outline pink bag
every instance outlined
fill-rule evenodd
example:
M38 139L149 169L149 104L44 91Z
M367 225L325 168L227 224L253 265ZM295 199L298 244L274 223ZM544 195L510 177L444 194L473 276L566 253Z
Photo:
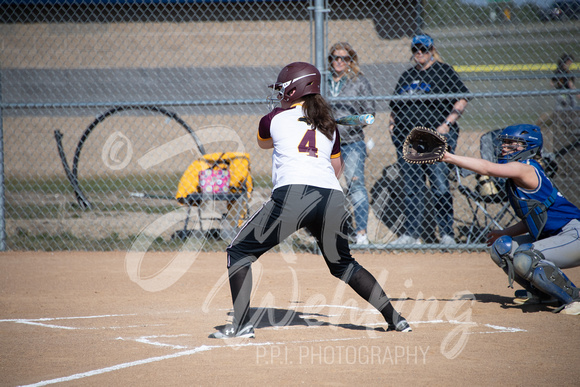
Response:
M230 172L227 170L210 168L212 169L203 170L199 172L199 182L200 192L208 194L225 193L230 193Z

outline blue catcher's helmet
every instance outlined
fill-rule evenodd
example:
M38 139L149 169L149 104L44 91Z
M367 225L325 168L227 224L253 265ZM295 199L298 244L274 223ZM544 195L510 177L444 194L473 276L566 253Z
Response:
M499 144L498 155L497 159L499 164L504 164L513 161L528 159L540 154L543 144L543 139L540 128L536 125L524 124L507 126L498 137ZM507 154L503 155L501 150L504 141L516 141L522 143L525 148L522 150L515 150Z

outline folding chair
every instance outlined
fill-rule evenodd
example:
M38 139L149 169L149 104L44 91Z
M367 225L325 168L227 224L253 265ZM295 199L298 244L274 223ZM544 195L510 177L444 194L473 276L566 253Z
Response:
M486 235L492 228L502 229L514 220L515 216L509 203L505 189L505 179L479 175L467 170L455 166L455 172L458 185L458 191L466 198L468 206L472 216L470 222L460 221L464 225L458 232L466 237L466 244L475 243L484 243ZM484 134L480 140L480 153L482 158L494 162L496 161L496 150L499 146L498 136L503 129L497 129ZM462 177L466 177L470 175L475 175L476 183L474 189L471 188L462 181Z
M224 239L229 239L237 227L241 226L249 211L249 201L253 186L253 182L250 171L250 158L248 153L232 152L217 153L207 154L196 160L190 165L180 180L176 195L178 202L188 206L183 229L176 232L173 236L182 239L190 237L194 230L188 230L192 207L197 207L197 221L200 233L204 235L209 230L204 230L204 221L219 221L221 230L219 235ZM216 215L216 202L223 202L227 205L223 214Z

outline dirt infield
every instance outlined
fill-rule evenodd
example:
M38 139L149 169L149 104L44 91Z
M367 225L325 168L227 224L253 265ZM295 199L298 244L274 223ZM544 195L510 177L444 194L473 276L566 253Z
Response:
M145 254L68 252L60 253L11 252L0 254L0 270L2 274L0 332L0 385L46 385L70 381L83 385L345 385L443 385L447 386L516 385L577 385L580 373L575 361L580 340L578 317L550 313L550 306L524 308L513 304L506 277L485 254L358 254L358 260L384 284L396 307L407 317L415 331L409 333L384 332L382 319L350 289L329 275L320 256L270 253L260 259L254 269L254 308L264 314L254 339L231 342L206 338L214 326L226 323L231 304L228 287L224 284L224 254L192 253L177 257L170 253ZM577 282L580 276L579 267L566 273Z

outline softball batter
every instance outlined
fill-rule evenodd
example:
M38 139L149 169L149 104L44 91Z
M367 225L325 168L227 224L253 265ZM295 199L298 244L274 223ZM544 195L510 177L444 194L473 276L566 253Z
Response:
M338 180L342 167L342 160L340 152L340 139L330 105L320 94L321 75L314 65L303 62L294 62L283 68L272 87L281 106L260 119L257 142L262 149L273 149L272 160L273 191L271 197L244 225L227 249L227 264L234 311L233 323L211 334L209 338L255 337L253 321L249 313L252 282L251 264L298 229L306 228L315 238L331 274L346 283L380 312L388 324L388 328L403 332L412 331L407 322L393 307L389 299L373 276L351 256L346 233L346 222L345 197Z
M528 304L557 301L562 306L556 310L563 314L580 315L580 299L579 290L560 269L580 266L580 210L564 197L545 174L539 162L543 141L539 126L522 124L505 127L499 137L501 144L497 164L485 160L456 155L446 152L442 161L447 162L483 175L506 178L506 187L510 202L516 214L521 220L516 224L503 230L493 230L488 235L488 245L491 245L491 256L494 262L508 274L510 287L514 280L526 290L516 291L514 302L518 304Z

